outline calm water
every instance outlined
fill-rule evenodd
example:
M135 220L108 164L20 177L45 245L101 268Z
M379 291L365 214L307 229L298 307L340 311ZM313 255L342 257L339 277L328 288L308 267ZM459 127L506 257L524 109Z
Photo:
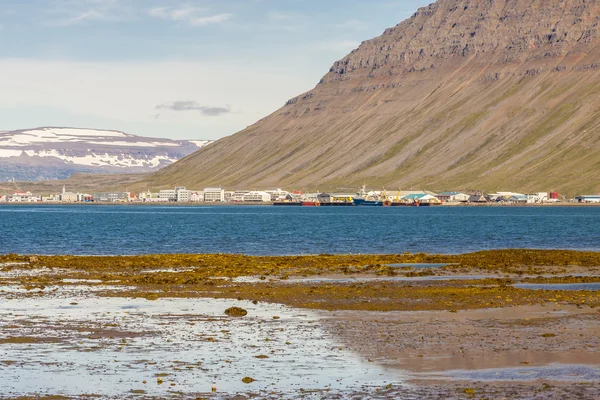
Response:
M203 207L140 206L17 206L0 205L0 253L43 254L103 254L182 253L240 253L262 255L341 253L380 253L415 252L458 253L497 248L539 248L600 250L600 207L441 207L437 208L387 207L362 207L336 208L229 206Z

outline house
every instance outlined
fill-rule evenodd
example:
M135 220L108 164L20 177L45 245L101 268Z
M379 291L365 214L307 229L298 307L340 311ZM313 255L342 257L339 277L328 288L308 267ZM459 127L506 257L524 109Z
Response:
M579 203L600 203L600 195L583 195L575 197L575 201Z
M516 194L510 197L509 196L509 201L516 203L528 203L528 200L527 195Z
M202 191L192 190L190 191L189 200L191 202L204 202L204 192Z
M488 199L483 195L471 195L468 200L469 203L487 203L488 201Z
M440 201L445 202L466 202L468 201L470 196L466 194L459 192L441 192L436 196Z

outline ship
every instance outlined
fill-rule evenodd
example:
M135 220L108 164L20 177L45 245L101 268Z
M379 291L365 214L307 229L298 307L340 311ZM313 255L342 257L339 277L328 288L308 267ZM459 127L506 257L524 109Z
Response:
M354 205L359 206L384 206L385 200L386 199L384 196L384 200L370 196L366 190L366 185L363 185L359 192L357 196L353 198Z

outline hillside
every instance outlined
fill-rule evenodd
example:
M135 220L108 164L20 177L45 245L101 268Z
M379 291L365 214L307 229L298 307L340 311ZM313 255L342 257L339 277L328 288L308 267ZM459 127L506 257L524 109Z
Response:
M566 194L600 191L600 27L600 1L581 0L441 0L418 11L409 19L366 42L334 65L314 89L287 102L285 106L241 132L217 142L150 176L143 185L200 187L217 184L235 187L355 188L365 182L373 186L384 185L389 188L465 189L530 191L558 190Z
M34 129L11 131L0 131L0 181L17 180L49 180L66 178L75 173L141 173L155 171L168 165L210 143L210 141L178 141L137 136L117 131L72 128L44 127Z

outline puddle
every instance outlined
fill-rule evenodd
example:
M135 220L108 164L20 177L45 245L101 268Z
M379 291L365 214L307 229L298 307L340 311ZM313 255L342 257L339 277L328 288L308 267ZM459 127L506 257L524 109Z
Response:
M44 286L43 288L37 287L30 289L20 286L4 286L0 285L0 293L7 294L15 294L17 295L31 293L37 293L50 294L57 297L62 296L63 298L75 295L81 296L89 293L103 291L124 291L134 289L130 286L123 286L101 285L92 286L78 285ZM0 312L4 309L0 306ZM6 305L3 302L2 306Z
M176 269L172 268L166 268L162 269L158 269L144 270L140 272L144 274L163 273L178 273L194 271L196 269L194 268L180 268Z
M457 263L416 263L418 264L412 263L396 263L394 264L385 264L385 266L396 268L404 268L408 267L417 268L440 268L453 265L461 265Z
M429 276L407 277L399 276L401 277L322 277L292 278L288 280L281 281L281 283L346 283L369 282L407 281L436 281L459 280L475 280L489 278L489 276L477 275L448 275L446 276Z
M0 304L0 320L7 329L0 330L2 395L14 396L60 394L67 396L91 393L103 396L133 395L132 391L146 391L139 396L177 397L177 393L208 393L215 384L219 393L280 393L282 397L304 397L299 390L329 390L333 393L356 389L375 388L405 380L403 372L370 363L341 345L319 325L319 314L278 305L216 299L164 299L153 301L143 299L97 298L90 292L68 292L63 288L57 293L48 293L38 298L6 298ZM223 311L232 306L244 307L249 314L242 318L228 318ZM248 376L256 381L246 385L241 379ZM10 342L11 338L26 338L27 342Z
M600 381L600 368L592 366L578 365L553 364L543 367L501 368L470 371L460 370L445 372L442 375L449 376L453 379L465 380L488 381L523 381L545 379L543 380L564 381Z
M591 291L596 291L600 290L600 283L576 283L572 284L517 284L511 285L516 288L525 289L539 290L576 291L586 290Z

